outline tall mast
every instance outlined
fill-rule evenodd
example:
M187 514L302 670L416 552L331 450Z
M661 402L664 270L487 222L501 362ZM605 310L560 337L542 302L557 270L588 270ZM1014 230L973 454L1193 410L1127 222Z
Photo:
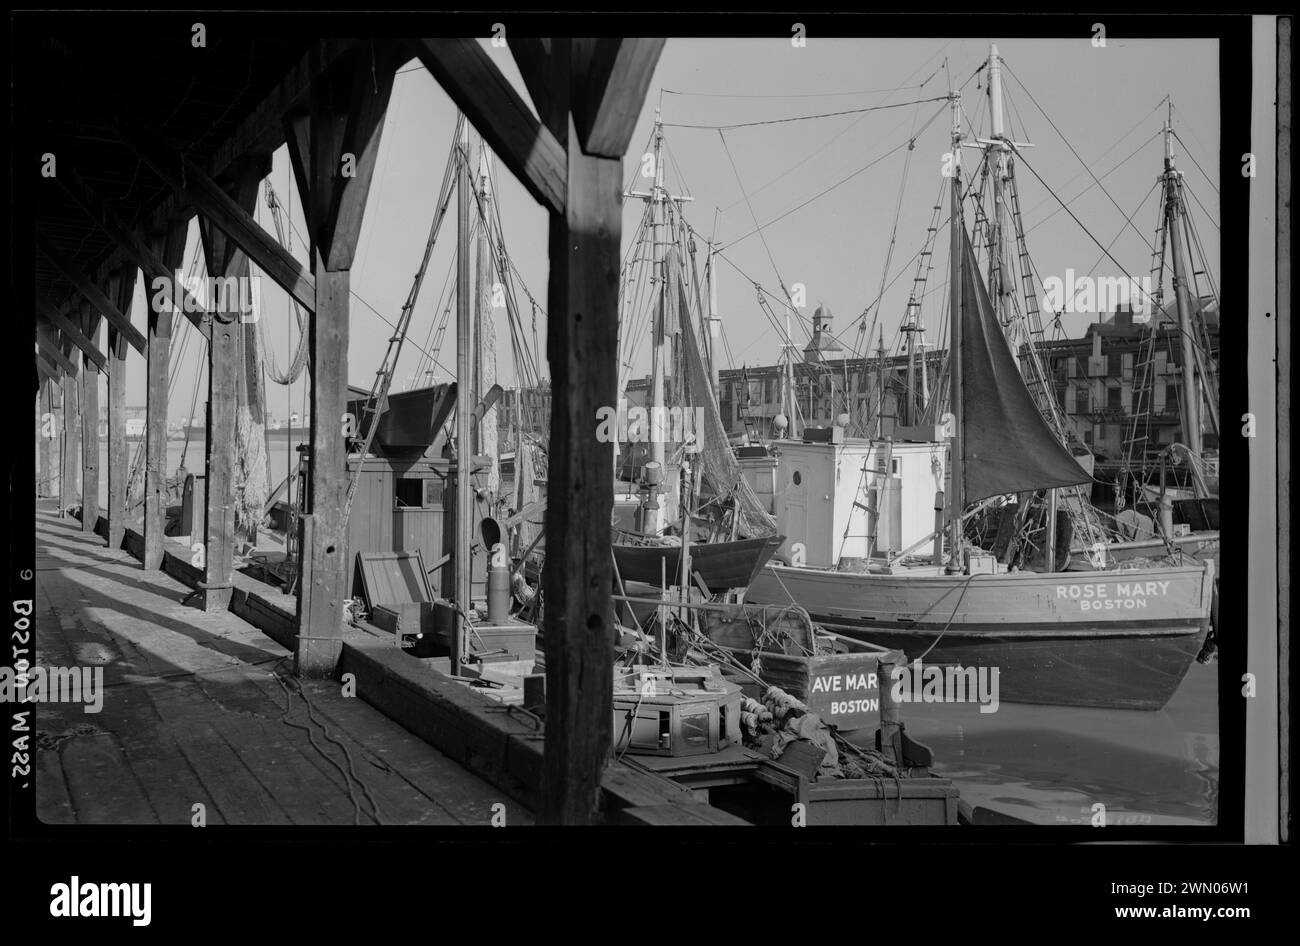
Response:
M719 387L717 346L719 342L720 330L720 321L718 315L718 289L716 275L714 271L714 253L712 241L708 245L708 254L706 268L706 278L708 297L708 329L706 333L708 365L712 397L716 404L719 400Z
M877 353L877 371L879 387L879 394L877 412L877 439L884 440L883 422L886 390L885 371L885 352L883 344L883 325L879 330L879 337Z
M906 397L903 404L902 416L899 422L904 426L910 426L916 423L915 413L916 396L915 347L914 338L916 329L914 316L909 306L908 316L903 329L906 334L907 364L906 375Z
M987 147L997 152L996 170L993 176L994 211L993 215L989 267L992 298L1000 319L1005 324L1006 295L1010 291L1005 269L1006 213L1005 184L1009 175L1008 158L1010 148L1004 131L1003 116L1001 65L996 44L990 44L988 92L991 118L991 140Z
M961 130L960 121L960 90L951 92L952 130L951 134L952 162L952 183L950 195L950 369L950 396L951 412L954 418L953 435L950 441L949 540L949 570L956 570L960 567L962 538L961 520L964 504L962 390L962 368L961 364L962 322L963 224L961 218L960 169Z
M477 236L475 269L476 287L476 304L473 357L473 404L477 407L484 396L497 382L496 342L493 315L493 264L488 236L492 213L491 159L486 143L480 137L476 187L482 217ZM494 405L482 414L475 431L475 454L489 456L488 490L495 497L500 484L499 468L498 411Z
M661 475L665 473L665 450L660 422L665 404L666 327L664 323L667 284L663 254L664 208L663 204L662 129L660 112L656 109L653 149L655 177L652 198L652 248L655 282L658 288L652 331L652 382L650 412L651 460L656 463ZM661 501L655 501L647 511L645 531L651 534L661 534L666 512Z
M663 137L660 113L656 110L653 142L654 184L650 191L631 190L624 192L624 197L636 197L650 202L654 274L653 283L657 285L652 322L652 362L650 402L647 407L651 422L651 461L658 463L661 474L665 472L664 432L661 428L666 406L665 382L671 350L668 340L670 329L666 314L671 309L667 297L669 281L664 253L665 233L672 235L667 225L667 201L679 205L694 198L669 194L664 185L662 155ZM660 486L654 487L650 500L644 508L643 529L650 534L661 534L665 523L675 516L680 485L675 478L669 478Z
M794 419L798 412L798 406L794 392L794 339L790 332L790 312L787 307L785 315L785 395L782 399L787 423L785 427L789 432L789 437L792 441L798 437L798 433L794 428Z
M472 494L470 486L472 442L471 425L472 404L471 359L472 341L470 259L469 239L471 184L468 158L469 152L468 122L463 122L457 157L457 265L456 288L457 320L457 377L456 510L454 562L455 580L455 603L459 612L454 621L455 632L452 636L450 660L451 674L458 675L467 633L464 616L469 612L471 594Z
M1180 173L1175 168L1173 152L1172 103L1170 99L1164 131L1165 141L1164 177L1165 189L1165 221L1173 259L1172 277L1175 294L1182 357L1181 376L1183 400L1182 411L1182 428L1184 444L1198 460L1202 451L1202 442L1200 418L1201 403L1193 342L1192 309L1181 228L1181 202Z

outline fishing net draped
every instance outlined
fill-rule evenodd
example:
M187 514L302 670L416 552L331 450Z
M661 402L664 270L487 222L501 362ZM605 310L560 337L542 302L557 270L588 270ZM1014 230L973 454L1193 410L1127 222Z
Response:
M676 290L670 297L675 301L680 325L678 352L679 373L674 393L676 402L687 412L699 411L703 418L703 427L694 431L700 451L692 456L695 463L701 464L702 478L714 496L722 500L732 497L737 520L736 533L739 538L759 538L776 535L776 523L745 478L730 445L729 437L720 415L692 324L684 282L680 277L681 263L676 247L670 247L666 259L670 290Z

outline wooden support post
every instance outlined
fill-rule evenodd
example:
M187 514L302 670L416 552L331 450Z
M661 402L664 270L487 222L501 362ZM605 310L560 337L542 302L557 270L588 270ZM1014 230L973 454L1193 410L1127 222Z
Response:
M341 425L346 406L350 271L327 271L320 253L314 253L315 311L310 330L311 450L309 499L312 527L300 555L299 634L296 651L295 673L305 676L332 676L343 645L344 599L348 597L346 562L349 556L346 528L341 513L347 490L346 450Z
M126 523L128 487L127 451L125 438L126 362L129 340L110 323L107 330L108 416L108 529L107 548L120 549L124 536ZM108 294L122 312L129 315L136 281L136 267L124 265L110 280Z
M307 139L309 155L303 155L301 138L290 139L291 156L308 177L307 219L311 240L314 313L310 333L311 431L308 499L311 518L310 538L300 550L299 634L295 651L295 672L301 676L333 676L341 651L346 599L350 596L351 556L343 510L349 481L343 425L347 398L350 273L397 62L389 50L376 61L369 57L338 65L329 77L316 76L311 93L311 113ZM345 161L355 173L344 176L340 164Z
M878 666L880 717L880 749L886 760L897 765L902 764L900 718L898 705L894 698L895 671L901 663L903 672L908 672L902 652L891 652L886 660L883 656ZM912 680L912 686L917 686L920 681Z
M233 587L236 421L236 397L237 375L243 367L238 355L237 335L243 331L237 313L218 308L214 317L208 355L208 403L205 452L206 500L204 536L204 563L205 571L203 607L208 612L228 609Z
M52 408L52 388L54 383L48 378L42 378L38 391L36 414L36 430L38 441L37 498L53 496L52 486L55 475L52 466L51 441L54 428Z
M457 349L456 490L453 560L454 581L452 599L459 610L454 618L450 650L451 674L459 675L464 661L468 637L467 616L471 608L472 566L471 546L473 531L472 515L474 504L470 483L473 464L473 446L471 415L475 399L471 365L473 338L471 316L469 237L470 215L470 188L468 139L468 125L462 125L456 171L457 202L456 313Z
M170 349L174 318L173 305L167 301L155 306L153 294L146 292L149 307L147 358L145 502L143 527L144 543L143 567L147 570L155 570L161 567L165 518L168 499L166 484L166 434L168 407L167 396ZM176 220L171 223L153 251L155 256L161 256L161 266L172 275L182 266L187 232L187 221Z
M99 514L99 372L94 362L88 357L84 357L80 378L82 433L82 532L94 533ZM90 340L95 340L98 318L91 310L89 302L84 302L81 307L81 329Z
M205 453L204 582L203 608L207 612L227 610L233 593L233 562L235 550L236 466L238 393L245 365L239 342L245 328L245 302L251 299L249 258L226 232L205 218L200 228L209 273L223 279L226 290L207 300L214 314L208 353L208 404ZM237 178L234 210L251 218L264 165L260 162L243 167Z
M568 150L564 213L553 213L550 224L550 270L547 350L552 376L552 409L546 528L548 554L544 568L547 722L539 821L552 824L587 824L597 817L600 782L611 747L614 640L614 619L610 595L613 578L609 523L613 505L612 444L597 441L593 419L600 408L617 404L617 324L621 221L621 158L592 157L582 152L567 100L555 110L565 125L551 129ZM570 59L571 42L553 38L550 55L570 65L570 74L552 88L553 96L563 97L583 80L582 64Z
M60 516L66 516L69 509L79 502L80 466L80 431L78 382L75 376L65 374L62 380L62 415L60 427L62 432L60 488Z

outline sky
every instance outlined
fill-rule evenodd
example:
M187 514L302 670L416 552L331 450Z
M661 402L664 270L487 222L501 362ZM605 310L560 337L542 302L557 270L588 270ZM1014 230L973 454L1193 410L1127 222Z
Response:
M1040 276L1148 274L1157 213L1166 94L1174 101L1175 158L1194 199L1192 213L1213 274L1218 270L1218 54L1215 40L1111 40L1097 49L1087 39L1009 40L979 39L810 39L802 49L782 39L668 39L623 163L625 180L636 185L659 109L666 143L665 184L673 195L690 195L684 217L717 246L718 311L723 328L722 367L776 363L782 337L757 304L755 282L780 298L780 283L805 285L808 299L792 332L802 347L814 307L824 303L834 315L833 330L849 348L857 337L854 320L880 296L878 324L892 349L936 197L948 202L940 170L952 126L947 101L926 102L959 85L967 131L988 135L987 70L972 78L994 41L1004 62L1004 109L1014 141L1028 142L1016 170L1029 251ZM396 77L352 275L353 300L349 360L351 383L370 386L404 301L424 249L455 124L456 109L426 70L413 60ZM527 336L533 326L525 289L545 307L548 266L546 214L498 161L495 191L510 257L522 278L519 296ZM455 248L454 212L439 237L393 385L404 389L432 341ZM286 367L298 332L286 295L265 277L260 285L267 341L280 367ZM173 422L189 415L194 391L207 397L201 347L192 338L178 367L170 413ZM292 253L306 263L305 227L285 148L275 153L270 182L293 216ZM939 321L947 262L946 239L940 239L925 304L928 325ZM303 408L305 384L270 386L268 410L278 418ZM499 380L509 385L515 374L504 308L497 310ZM509 52L483 45L526 102L529 98ZM623 239L626 250L642 217L643 202L629 198L624 206ZM127 403L145 403L145 371L129 370ZM436 356L440 365L455 368L454 316ZM1080 336L1095 316L1067 315L1064 334ZM143 287L138 284L131 320L146 326ZM545 318L538 312L538 360L545 360ZM632 375L648 372L648 345L642 345ZM1033 172L1069 204L1073 220ZM258 220L273 229L260 194ZM193 223L186 260L193 256L197 231ZM978 153L967 149L962 160L973 169ZM1097 187L1082 161L1103 181Z

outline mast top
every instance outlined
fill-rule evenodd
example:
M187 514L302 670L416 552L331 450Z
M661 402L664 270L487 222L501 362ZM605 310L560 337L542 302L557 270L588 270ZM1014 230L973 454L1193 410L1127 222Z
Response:
M1167 117L1164 125L1165 155L1165 164L1166 170L1174 170L1174 165L1172 119L1172 98L1167 96Z
M990 102L992 127L991 138L1000 139L1004 138L1003 123L1003 113L1001 91L1001 65L996 44L990 44L988 94Z

